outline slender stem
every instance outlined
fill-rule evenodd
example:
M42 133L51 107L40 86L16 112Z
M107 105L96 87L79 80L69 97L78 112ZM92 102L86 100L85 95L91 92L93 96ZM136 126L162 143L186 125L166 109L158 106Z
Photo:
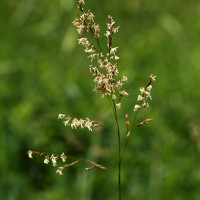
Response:
M120 131L118 119L116 106L114 101L113 99L114 113L115 119L117 127L118 144L118 199L121 200L121 144Z

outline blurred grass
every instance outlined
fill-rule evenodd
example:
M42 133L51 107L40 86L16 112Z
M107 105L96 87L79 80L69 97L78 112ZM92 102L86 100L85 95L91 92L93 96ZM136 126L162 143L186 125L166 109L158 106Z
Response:
M87 67L89 63L81 47L77 45L77 35L72 23L77 11L75 2L71 0L63 0L52 2L47 1L25 0L18 1L8 0L2 0L0 4L0 110L0 144L1 148L0 155L1 178L0 183L0 199L14 200L21 199L60 199L116 199L117 189L115 172L116 168L116 137L110 130L114 127L108 102L92 91L92 80ZM148 75L152 73L158 76L152 91L153 100L150 104L150 110L141 117L148 115L154 119L152 123L137 130L129 145L123 165L123 193L124 199L166 200L171 199L182 200L191 199L198 200L200 194L199 187L200 182L199 155L199 131L200 123L199 119L200 109L199 105L200 95L198 91L200 67L199 69L200 41L199 37L200 29L200 4L198 0L184 1L141 1L137 0L127 1L107 0L86 2L88 8L92 10L104 31L107 14L112 15L120 27L120 32L114 39L114 45L119 46L120 59L119 63L120 73L127 75L129 79L127 89L131 95L124 102L121 117L123 126L123 111L132 112L138 92L138 88L146 83ZM113 170L113 173L98 171L85 174L83 170L84 166L76 166L65 171L62 177L55 175L55 169L50 166L43 166L41 158L28 159L25 152L29 149L59 153L64 152L81 157L96 159ZM65 128L57 118L58 113L65 113L79 117L88 117L101 121L108 127L94 134L79 130L74 133L69 129Z

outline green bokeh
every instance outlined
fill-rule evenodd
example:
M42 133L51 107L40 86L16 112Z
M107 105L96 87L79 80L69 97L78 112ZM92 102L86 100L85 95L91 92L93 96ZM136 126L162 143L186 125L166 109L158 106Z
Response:
M72 22L77 13L77 7L74 0L43 1L33 0L1 0L0 5L0 133L0 200L33 200L37 199L52 200L64 200L79 199L84 200L117 199L117 141L116 134L111 131L115 126L112 112L106 99L102 99L100 94L92 92L93 82L88 69L89 61L86 57L82 47L77 44L77 34ZM148 77L152 73L158 77L153 87L152 95L153 99L150 103L150 109L140 115L141 119L146 117L155 119L149 125L138 128L131 140L124 158L122 174L123 200L167 200L171 199L180 200L198 200L200 195L200 119L200 94L197 86L200 85L200 3L196 0L185 1L171 0L167 1L155 0L150 1L140 0L133 0L119 1L115 0L99 1L86 1L86 6L96 15L96 20L105 31L107 15L112 15L120 27L119 32L114 39L113 45L119 47L119 73L128 76L127 90L130 94L123 102L123 107L120 114L120 122L124 131L125 127L124 115L127 111L131 117L140 86L145 85ZM47 152L60 153L65 152L71 155L83 158L93 159L108 167L113 172L106 172L99 170L95 170L88 173L83 172L85 163L66 169L62 177L55 174L56 169L48 165L44 165L42 158L27 159L26 151L30 149ZM65 113L79 118L84 117L89 117L103 123L105 127L93 133L83 130L72 130L63 126L62 122L57 119L58 113ZM102 32L101 42L106 43Z

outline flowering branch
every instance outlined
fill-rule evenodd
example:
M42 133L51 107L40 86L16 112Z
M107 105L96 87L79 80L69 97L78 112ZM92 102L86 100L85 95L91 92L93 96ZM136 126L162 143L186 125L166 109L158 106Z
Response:
M63 173L62 173L65 168L73 166L79 163L79 161L83 161L88 162L93 165L92 166L92 167L83 169L85 172L89 171L96 167L101 169L103 170L107 170L107 168L106 167L95 162L90 160L80 159L67 155L63 152L62 154L58 155L42 152L38 152L30 150L27 152L29 158L33 158L33 155L37 155L45 157L43 163L45 164L49 164L47 163L51 162L53 167L56 167L58 162L58 160L62 160L62 162L64 162L69 158L74 159L76 160L72 162L64 165L57 168L56 173L60 175L63 175Z
M127 136L126 142L124 146L124 148L122 152L122 155L120 159L122 162L124 154L126 150L129 140L130 135L133 133L133 129L134 127L143 125L148 123L153 120L151 119L146 119L136 125L135 124L138 114L140 110L149 108L148 99L152 100L151 93L150 94L152 87L152 81L153 83L156 79L156 76L153 76L152 73L149 77L149 80L146 86L147 87L141 87L140 90L140 95L138 95L137 100L139 103L134 106L134 110L135 114L134 119L132 123L132 127L130 131L129 128L129 118L127 113L125 117L126 119L126 138Z

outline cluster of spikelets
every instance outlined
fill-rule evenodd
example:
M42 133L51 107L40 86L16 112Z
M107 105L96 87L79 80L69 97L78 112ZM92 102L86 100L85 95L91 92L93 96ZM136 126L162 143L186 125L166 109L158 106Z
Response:
M58 117L58 119L64 119L64 122L63 122L65 126L71 126L72 130L74 127L75 129L80 126L82 128L88 128L89 131L92 131L92 127L99 127L100 125L96 122L92 120L89 118L81 119L83 118L79 119L70 117L72 116L67 116L64 114L59 114Z
M66 162L67 159L74 159L76 160L72 162L64 165L57 168L56 173L60 175L63 175L63 173L62 173L65 168L70 167L75 165L81 161L84 161L90 164L90 166L89 167L85 167L84 171L87 172L95 168L99 168L103 170L106 170L106 167L95 162L90 160L77 159L77 158L67 155L63 153L59 155L56 155L43 152L38 152L30 150L27 153L29 158L33 158L33 155L36 155L43 156L44 160L43 163L45 164L49 164L51 162L53 167L56 167L59 159L63 161L61 162Z
M140 109L144 109L149 107L149 105L147 101L149 100L147 99L151 99L152 101L151 92L152 86L152 82L156 80L156 78L155 80L156 76L150 75L149 77L149 81L147 85L145 86L147 87L141 87L140 90L140 95L138 95L137 99L138 105L137 103L134 107L134 111L139 111Z

